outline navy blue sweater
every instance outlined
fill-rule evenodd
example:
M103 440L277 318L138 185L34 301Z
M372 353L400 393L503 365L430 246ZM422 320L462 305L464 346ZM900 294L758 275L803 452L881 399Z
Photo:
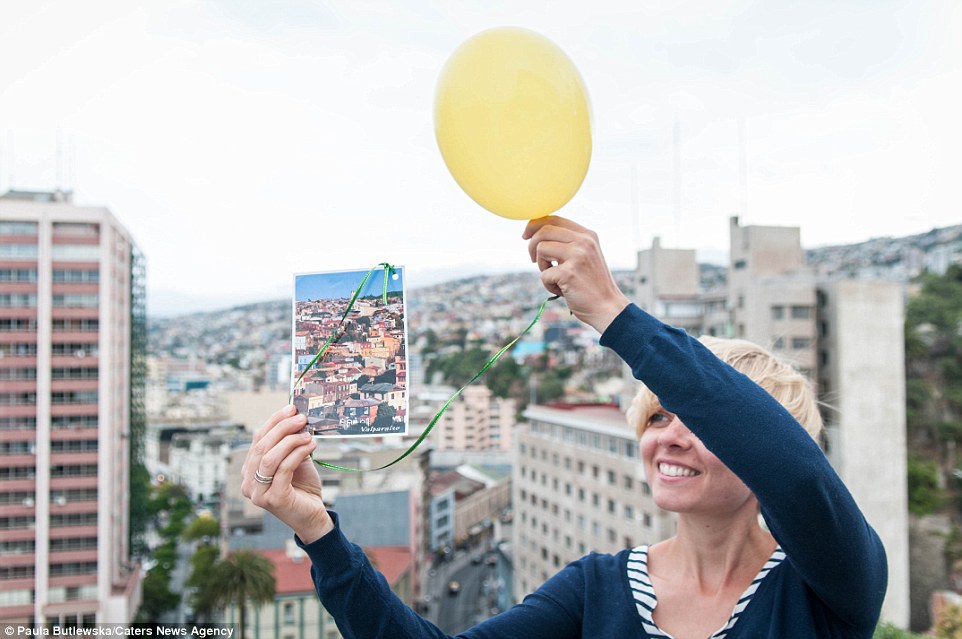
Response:
M767 524L787 557L763 581L726 639L764 638L779 639L871 638L880 612L887 581L886 557L880 541L815 442L783 407L755 383L720 360L684 332L667 326L631 304L615 320L600 339L628 363L636 378L645 381L666 409L678 415L688 428L755 493ZM625 575L629 549L613 555L592 553L568 565L519 604L458 636L474 639L541 639L646 637ZM445 637L444 633L403 604L357 546L349 542L336 524L333 532L305 547L312 561L312 575L320 598L346 639Z

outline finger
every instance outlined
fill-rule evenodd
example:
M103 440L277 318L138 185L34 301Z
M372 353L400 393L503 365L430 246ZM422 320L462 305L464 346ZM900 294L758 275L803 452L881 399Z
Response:
M541 277L542 283L546 290L552 294L557 296L564 297L563 291L557 281L556 270L547 270L542 272Z
M251 464L245 474L242 481L242 493L248 498L253 500L266 492L277 483L283 485L276 476L276 469L293 450L313 443L313 439L308 433L298 433L286 437L268 453L275 456L278 461L273 462L261 460L260 465ZM255 479L255 472L267 477L271 477L271 481L266 483L260 482Z
M303 445L312 440L312 436L308 433L304 432L289 434L281 439L268 451L263 455L258 465L252 469L255 470L265 477L273 476L280 465L290 454L293 449L299 446Z
M558 254L563 249L563 245L571 243L577 240L578 236L571 231L561 227L550 225L546 225L541 227L528 243L529 256L532 262L536 262L539 254L544 254L546 250L541 247L547 242L554 243L553 251Z
M294 472L317 447L317 441L312 438L293 448L285 458L280 463L274 473L274 483L285 487L292 484Z
M291 403L272 414L260 428L255 433L252 441L256 442L263 438L264 436L282 420L295 414L296 409Z
M539 270L543 271L547 269L558 265L568 260L574 248L573 241L545 239L538 242L532 260L537 263Z
M277 423L258 440L252 443L242 468L244 482L251 478L255 470L259 470L261 474L270 475L260 468L262 458L270 450L285 436L303 430L307 422L306 416L298 414L283 419ZM268 423L274 421L272 416ZM242 490L244 489L242 482Z

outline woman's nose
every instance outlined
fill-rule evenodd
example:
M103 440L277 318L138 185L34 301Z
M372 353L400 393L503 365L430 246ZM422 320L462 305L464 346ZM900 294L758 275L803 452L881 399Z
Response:
M692 443L694 436L677 415L673 415L669 424L660 430L659 437L659 443L665 446L689 447Z

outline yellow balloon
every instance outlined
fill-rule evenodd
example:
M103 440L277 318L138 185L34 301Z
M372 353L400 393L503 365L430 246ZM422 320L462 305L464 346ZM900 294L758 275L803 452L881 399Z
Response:
M539 34L522 28L497 28L482 32L465 41L451 56L440 75L435 100L435 132L441 154L451 174L466 193L487 210L510 219L532 219L551 214L570 200L581 186L588 169L592 149L590 108L584 83L574 64L557 45Z

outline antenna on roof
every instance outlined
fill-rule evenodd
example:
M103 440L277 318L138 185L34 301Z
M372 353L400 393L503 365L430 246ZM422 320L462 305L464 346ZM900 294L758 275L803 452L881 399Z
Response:
M681 246L681 239L680 234L682 186L681 151L681 132L680 121L676 118L673 124L672 136L673 154L672 162L673 176L673 207L675 230L675 238L676 246Z
M748 199L747 170L747 129L745 117L738 118L738 137L739 159L739 180L740 202L740 216L747 216Z
M56 149L55 172L55 191L66 191L64 180L64 154L63 131L59 126L56 130Z
M7 146L9 155L8 184L8 190L12 191L15 186L15 168L16 166L15 157L14 134L12 130L8 130L7 134L8 142Z

